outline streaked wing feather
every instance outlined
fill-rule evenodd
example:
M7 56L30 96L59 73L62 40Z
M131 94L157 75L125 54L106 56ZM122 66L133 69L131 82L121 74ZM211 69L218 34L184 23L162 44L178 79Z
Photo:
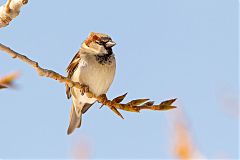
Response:
M67 77L71 79L72 76L74 72L77 68L80 60L80 58L81 60L80 55L78 51L71 61L66 70L68 74ZM66 85L66 93L68 100L71 96L70 87Z

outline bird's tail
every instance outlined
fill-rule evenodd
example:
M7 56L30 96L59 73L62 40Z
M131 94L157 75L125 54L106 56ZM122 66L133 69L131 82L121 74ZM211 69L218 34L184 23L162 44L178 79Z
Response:
M79 111L78 112L79 108L75 108L74 105L72 105L70 115L70 121L69 126L67 132L68 135L72 133L75 129L76 128L80 128L81 124L82 116L81 110Z

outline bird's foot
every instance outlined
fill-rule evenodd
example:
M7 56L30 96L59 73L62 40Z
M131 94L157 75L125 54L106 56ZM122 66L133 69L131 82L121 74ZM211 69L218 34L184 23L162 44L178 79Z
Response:
M89 87L87 85L81 84L81 88L80 91L81 95L85 95L83 94L89 92Z
M106 105L106 104L108 100L106 94L103 94L99 96L98 97L97 99L103 104L101 105Z

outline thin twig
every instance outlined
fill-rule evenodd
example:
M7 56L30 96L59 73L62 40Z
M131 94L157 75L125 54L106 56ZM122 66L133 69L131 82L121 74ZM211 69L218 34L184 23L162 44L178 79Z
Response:
M29 0L7 0L6 4L5 4L1 6L0 7L0 28L7 26L12 20L13 19L19 15L21 7L29 2L27 1Z
M108 99L105 94L98 96L94 95L91 91L87 91L84 89L85 85L77 82L74 82L70 79L55 72L51 70L45 69L41 67L40 67L38 63L30 59L24 55L18 53L14 51L8 47L0 43L0 50L8 54L13 58L17 58L33 67L37 72L40 76L43 76L51 78L57 80L61 83L64 83L70 87L75 87L79 89L85 93L89 98L94 98L100 103L107 106L115 113L122 118L124 118L123 117L117 109L119 109L132 112L139 112L144 109L151 110L157 110L159 111L172 109L177 107L176 106L172 106L172 103L177 99L173 99L165 101L155 106L153 101L149 101L149 99L139 99L133 100L125 104L121 103L125 97L126 97L127 93L118 97L117 97L112 100L108 100Z

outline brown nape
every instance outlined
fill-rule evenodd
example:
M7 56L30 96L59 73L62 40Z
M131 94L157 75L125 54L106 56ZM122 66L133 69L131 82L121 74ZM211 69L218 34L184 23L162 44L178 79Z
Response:
M98 37L98 36L93 33L91 33L89 37L88 37L86 41L85 39L85 43L88 47L91 42L101 39Z

